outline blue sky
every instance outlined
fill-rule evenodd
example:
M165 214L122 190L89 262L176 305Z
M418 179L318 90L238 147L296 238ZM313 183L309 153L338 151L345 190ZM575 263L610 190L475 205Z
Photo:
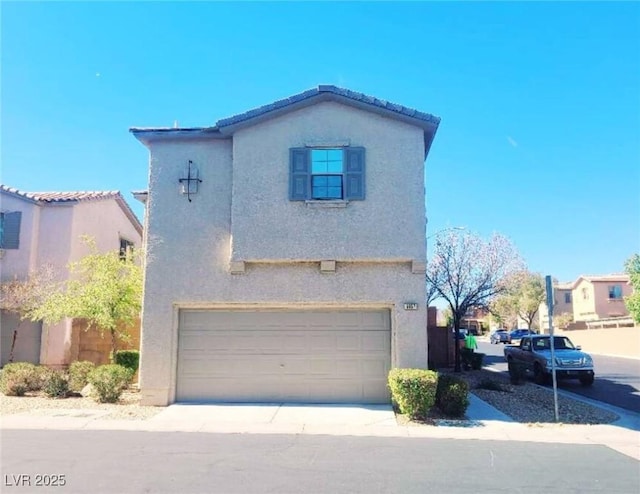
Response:
M621 272L624 260L640 249L640 3L482 3L374 2L340 3L5 3L0 4L2 34L1 95L2 183L28 191L55 190L121 190L141 217L143 209L128 192L147 187L148 151L127 132L133 126L207 126L218 120L324 83L337 85L438 115L442 121L428 160L426 181L429 234L450 226L464 226L486 237L496 230L512 239L531 269L569 282L581 274Z

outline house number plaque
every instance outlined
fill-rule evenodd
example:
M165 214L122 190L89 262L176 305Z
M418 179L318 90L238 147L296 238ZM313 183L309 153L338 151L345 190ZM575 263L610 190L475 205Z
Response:
M417 303L411 302L413 303L404 303L404 309L407 310L417 310L418 308L418 303Z

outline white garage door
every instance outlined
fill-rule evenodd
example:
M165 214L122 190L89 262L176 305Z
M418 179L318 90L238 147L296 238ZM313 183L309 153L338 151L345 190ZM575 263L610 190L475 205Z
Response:
M345 403L388 403L387 376L390 366L390 311L265 311L259 310L226 312L209 310L181 310L180 315L176 400L183 401Z

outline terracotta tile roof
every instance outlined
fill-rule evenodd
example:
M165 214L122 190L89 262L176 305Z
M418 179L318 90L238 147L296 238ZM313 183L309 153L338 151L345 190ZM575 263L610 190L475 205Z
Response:
M25 199L31 202L44 204L61 203L70 203L99 200L114 199L119 205L137 230L141 233L143 228L137 217L119 191L76 191L60 192L56 191L46 192L29 192L21 191L15 188L0 184L0 191Z

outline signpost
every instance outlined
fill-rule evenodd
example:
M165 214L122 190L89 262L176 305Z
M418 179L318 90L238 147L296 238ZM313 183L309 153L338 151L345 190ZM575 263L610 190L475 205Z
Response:
M551 348L551 366L553 387L554 405L555 421L559 422L557 387L556 371L555 350L554 336L553 319L554 297L551 276L547 275L545 278L546 286L546 301L548 310L549 320L550 350Z

